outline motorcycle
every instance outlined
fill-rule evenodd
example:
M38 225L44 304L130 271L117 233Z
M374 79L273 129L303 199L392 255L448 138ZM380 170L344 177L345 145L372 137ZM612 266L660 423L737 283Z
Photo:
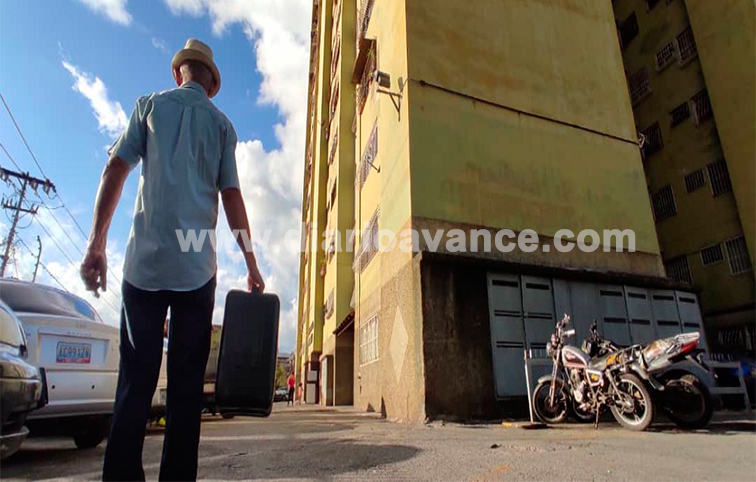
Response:
M654 416L654 403L643 376L648 376L642 347L636 345L592 360L579 348L565 344L565 339L575 335L575 330L565 330L571 319L566 314L556 325L556 330L547 346L547 353L553 360L552 374L539 379L533 395L533 408L537 417L545 423L555 424L565 422L569 412L581 411L595 415L596 427L603 408L608 406L616 420L625 428L640 431L649 428Z
M706 426L710 420L713 412L712 398L706 385L693 373L684 367L669 368L674 364L686 360L691 364L696 365L704 372L709 372L701 358L696 356L704 351L696 349L701 335L696 332L657 340L644 347L642 352L646 373L640 376L648 382L657 405L671 421L683 429L697 429ZM595 320L590 329L589 335L583 343L582 349L591 359L605 357L623 350L611 341L600 337ZM577 407L573 414L581 421L586 422L592 420L594 416L590 411L586 412Z

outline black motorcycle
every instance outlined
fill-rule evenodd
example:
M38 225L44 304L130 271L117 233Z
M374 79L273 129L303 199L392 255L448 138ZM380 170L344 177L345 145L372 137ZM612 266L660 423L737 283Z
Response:
M678 426L685 429L697 429L706 426L712 417L713 405L709 390L699 377L682 365L672 366L686 359L690 364L697 365L704 373L708 370L698 355L703 352L697 348L700 336L698 332L657 340L646 346L642 352L646 367L644 378L652 390L652 395L659 409ZM602 337L598 332L595 320L588 336L583 343L582 350L591 358L604 358L623 350L618 345ZM595 415L589 411L584 411L576 406L573 413L578 420L586 422L594 419Z

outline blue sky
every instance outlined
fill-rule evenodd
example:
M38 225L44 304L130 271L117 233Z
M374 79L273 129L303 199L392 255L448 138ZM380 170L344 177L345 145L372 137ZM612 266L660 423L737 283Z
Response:
M240 138L237 153L241 181L253 229L274 231L269 245L257 251L268 286L282 297L281 351L294 349L298 255L282 246L284 231L299 228L304 141L309 24L311 3L305 0L66 0L54 1L0 2L0 91L8 103L39 162L80 225L87 231L91 222L91 210L101 171L107 159L106 150L120 131L138 96L174 87L170 69L171 56L192 36L210 43L222 76L222 89L214 101L233 123ZM20 237L35 250L37 234L43 238L42 262L67 289L86 297L109 323L117 323L117 317L109 305L117 306L120 298L114 282L105 301L86 295L69 258L78 263L86 243L65 211L42 209L36 220L22 219ZM109 234L110 268L120 277L123 250L128 236L139 171L132 172ZM219 252L219 281L216 322L221 322L221 308L228 288L244 288L245 270L236 251ZM5 111L0 109L0 141L23 170L41 176ZM10 274L29 280L34 262L30 253L19 244ZM4 214L0 218L0 237L4 237L10 223ZM13 195L13 187L0 183L0 194ZM41 271L39 281L57 285L45 271ZM15 168L2 152L0 162L3 167ZM55 208L61 202L42 196L48 206Z

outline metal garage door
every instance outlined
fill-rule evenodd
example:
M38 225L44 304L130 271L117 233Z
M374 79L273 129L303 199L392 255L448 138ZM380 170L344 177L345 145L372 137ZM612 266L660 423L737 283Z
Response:
M488 275L488 291L493 361L497 397L501 398L525 395L525 379L523 365L525 338L523 322L522 304L519 275Z
M625 347L631 345L630 332L627 317L624 290L622 286L609 286L603 285L599 287L599 301L603 324L603 330L604 336L619 345Z
M630 329L631 340L633 344L646 344L651 342L657 338L652 321L653 317L650 293L645 289L625 286L625 298Z
M673 291L652 291L652 309L657 336L661 338L673 336L682 333L679 316L675 294Z
M492 350L497 397L502 398L526 395L523 355L526 348L537 358L545 356L544 349L555 327L556 319L566 313L572 317L572 325L578 333L567 343L579 346L588 334L588 329L595 319L598 323L599 332L605 337L622 346L648 343L658 338L671 336L684 332L698 331L702 333L702 347L706 348L700 309L695 294L624 286L605 285L505 274L488 274L488 286ZM533 380L550 370L548 364L536 363L532 371Z

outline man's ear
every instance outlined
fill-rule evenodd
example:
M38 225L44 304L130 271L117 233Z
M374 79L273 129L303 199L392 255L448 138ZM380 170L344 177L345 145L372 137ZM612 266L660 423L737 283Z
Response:
M179 88L182 84L183 79L180 71L180 67L176 67L172 69L174 79L176 83Z

